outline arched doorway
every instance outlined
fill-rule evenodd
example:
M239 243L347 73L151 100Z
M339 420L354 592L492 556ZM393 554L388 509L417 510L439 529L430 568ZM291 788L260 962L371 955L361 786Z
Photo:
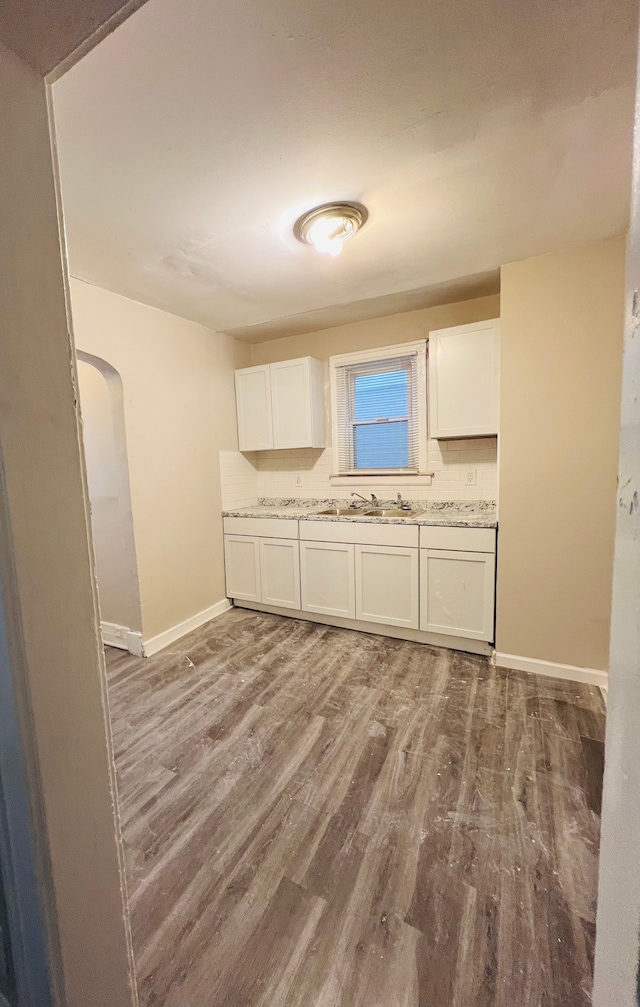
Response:
M78 351L78 376L84 445L101 616L103 643L127 649L136 654L141 654L142 621L129 478L122 381L118 372L105 360L83 351Z

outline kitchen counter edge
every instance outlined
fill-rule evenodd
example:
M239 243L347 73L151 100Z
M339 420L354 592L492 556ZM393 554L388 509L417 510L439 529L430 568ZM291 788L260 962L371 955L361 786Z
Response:
M350 515L327 515L299 508L287 508L277 509L265 507L251 507L222 511L222 517L245 518L259 518L352 523L356 522L380 524L438 526L451 527L497 528L498 524L497 515L489 513L475 513L471 512L447 513L440 511L426 511L414 516L398 517L367 516L361 513Z

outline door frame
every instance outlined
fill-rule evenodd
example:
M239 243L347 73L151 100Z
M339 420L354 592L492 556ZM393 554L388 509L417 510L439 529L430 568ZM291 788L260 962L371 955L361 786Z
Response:
M56 999L54 991L59 984L50 968L60 975L61 965L56 950L47 940L48 922L53 910L53 886L46 847L40 838L47 834L41 798L32 720L21 644L22 636L20 616L16 606L11 606L10 597L16 597L14 572L8 545L10 539L1 458L0 459L0 525L2 529L0 553L0 874L5 893L11 957L14 973L15 993L19 1007L50 1007ZM7 1003L0 994L0 1007Z

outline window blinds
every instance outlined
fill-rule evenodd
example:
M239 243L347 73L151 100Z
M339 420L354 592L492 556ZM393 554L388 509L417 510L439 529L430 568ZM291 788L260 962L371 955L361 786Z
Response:
M417 472L419 467L419 445L417 353L366 362L338 365L335 374L337 424L336 439L338 470L342 474L384 471L411 473Z

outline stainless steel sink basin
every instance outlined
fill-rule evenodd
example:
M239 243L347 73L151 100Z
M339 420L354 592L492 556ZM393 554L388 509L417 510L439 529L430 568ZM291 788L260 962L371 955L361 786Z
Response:
M316 512L319 515L325 516L376 517L413 517L423 513L423 509L408 510L396 508L386 508L364 509L349 507L347 508L329 508Z
M330 508L316 512L320 515L335 516L356 516L363 513L365 513L357 508Z
M365 516L374 517L414 517L424 512L422 509L409 510L396 508L379 508L364 511Z

